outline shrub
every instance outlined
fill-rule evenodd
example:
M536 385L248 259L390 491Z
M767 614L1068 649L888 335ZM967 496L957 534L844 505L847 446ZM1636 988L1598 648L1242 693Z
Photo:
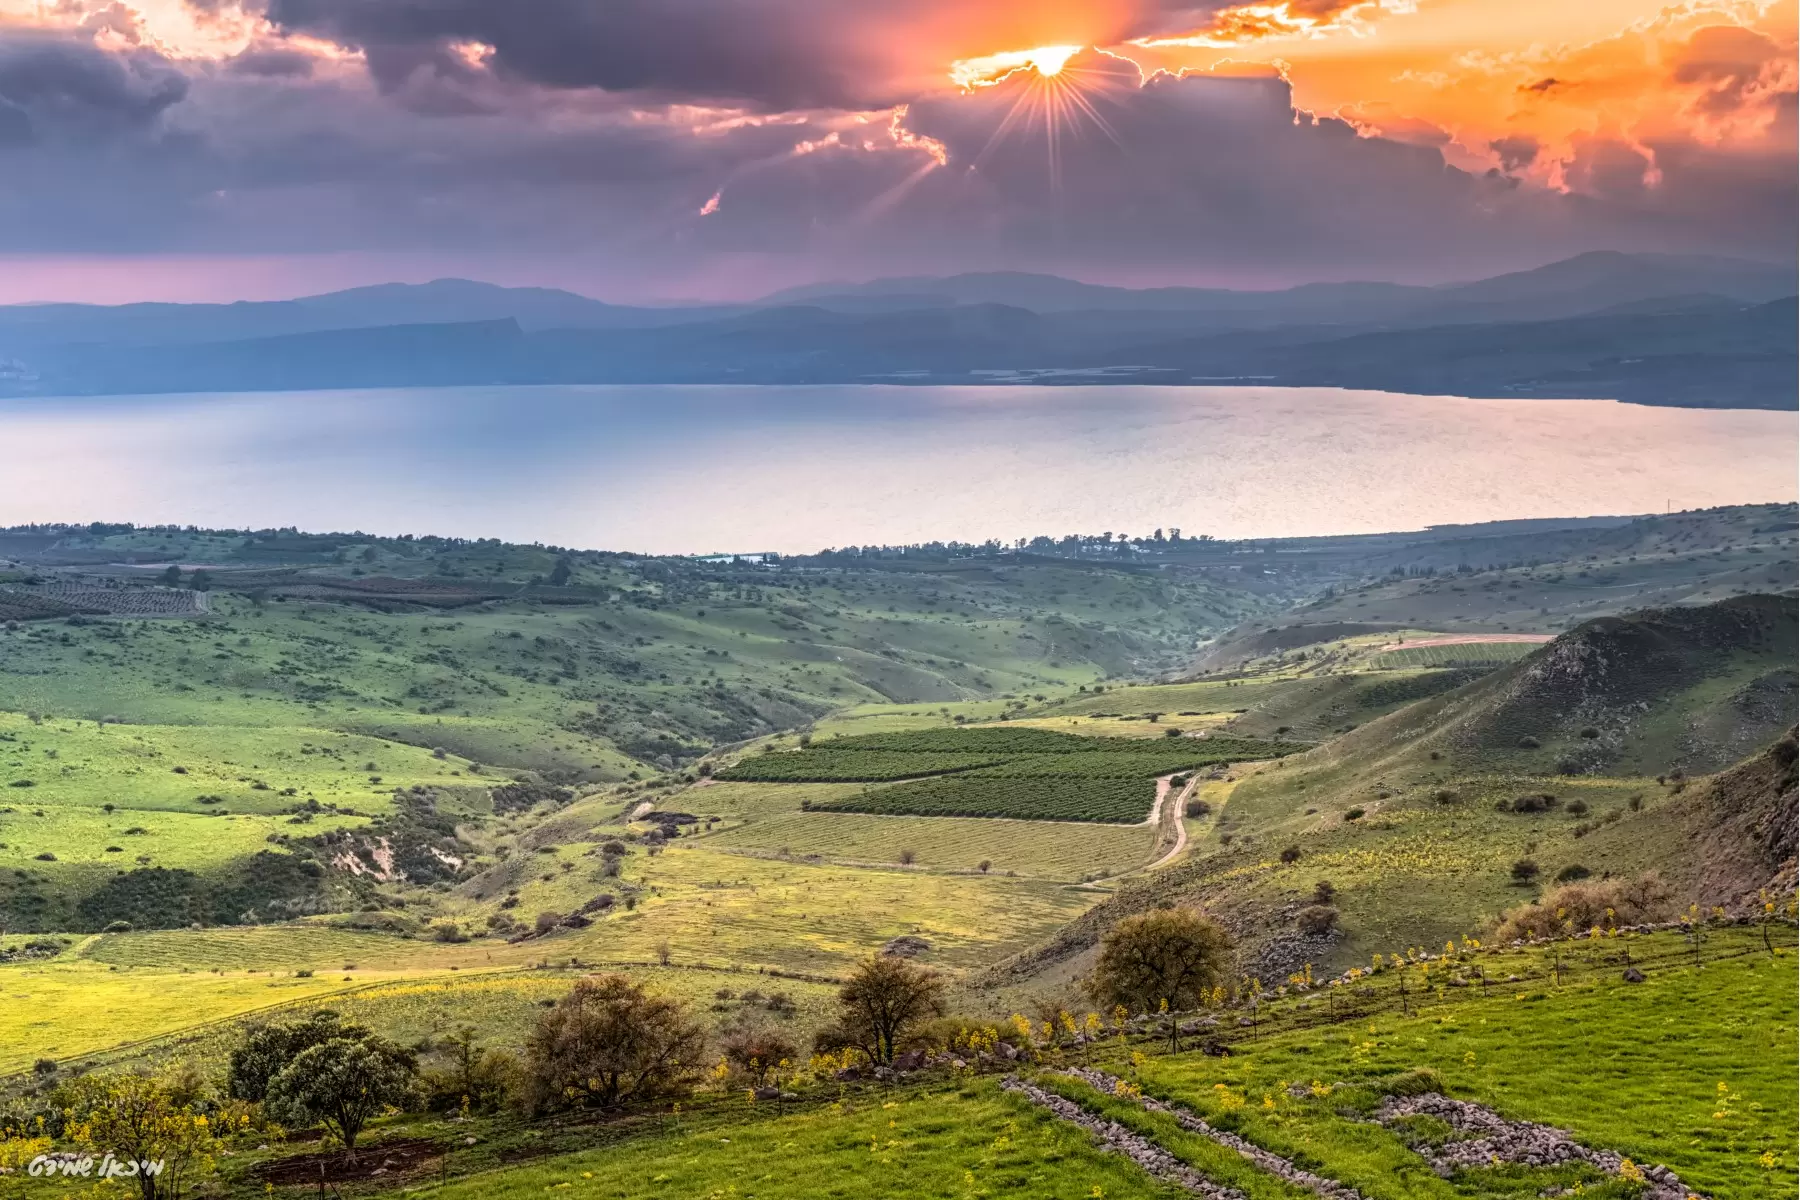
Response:
M1382 1094L1403 1097L1420 1095L1430 1092L1444 1092L1444 1082L1433 1068L1418 1067L1383 1077L1375 1082L1374 1089Z
M916 861L916 852L909 848L901 848L898 853L898 860L901 865L913 865Z
M457 922L450 920L441 920L431 925L431 934L432 940L442 943L464 943L470 940L468 936Z
M797 1046L785 1031L762 1020L751 1019L728 1028L721 1033L719 1044L722 1055L731 1066L760 1087L770 1073L783 1063L795 1061L799 1052Z
M1211 811L1211 806L1207 801L1197 798L1187 800L1184 810L1185 816L1189 818L1200 818L1209 815Z
M1590 740L1597 739L1601 736L1600 729L1590 726L1580 730L1579 735L1581 738Z
M1557 807L1559 802L1554 795L1545 793L1516 796L1504 810L1522 814L1547 812Z
M1296 915L1296 924L1305 934L1319 936L1331 933L1336 927L1340 914L1338 908L1325 904L1314 904L1302 908Z
M679 1001L653 995L622 975L580 979L568 995L542 1014L527 1040L523 1087L526 1104L535 1112L563 1106L608 1108L684 1091L702 1060L706 1037Z
M1527 735L1518 739L1517 744L1518 748L1525 749L1536 749L1541 747L1541 742L1535 737Z
M1280 861L1285 864L1291 864L1300 860L1303 852L1298 845L1290 845L1282 850L1279 855Z
M562 921L562 915L553 911L544 911L537 915L534 922L534 930L539 936L547 934L556 928Z
M978 865L978 870L985 874L989 872L991 868L991 860L983 859Z
M1540 869L1536 862L1528 858L1523 858L1514 862L1510 869L1512 879L1520 883L1529 883L1539 875Z
M1670 910L1670 895L1659 875L1651 871L1631 880L1614 879L1597 882L1573 882L1552 891L1536 902L1509 910L1496 925L1495 937L1503 942L1523 937L1528 929L1542 933L1558 928L1558 911L1569 928L1576 931L1609 925L1608 908L1613 912L1612 922L1624 926L1663 919Z
M1365 809L1359 806L1347 809L1343 814L1346 821L1353 821L1361 819L1365 814Z
M1441 805L1448 805L1456 803L1458 799L1457 793L1449 789L1438 789L1432 793L1433 801Z
M473 1027L465 1026L444 1039L444 1048L450 1051L451 1064L448 1068L426 1071L421 1079L425 1108L433 1112L455 1111L467 1107L471 1112L490 1113L501 1108L510 1094L518 1090L520 1065L516 1057L504 1051L482 1048L476 1041Z
M1575 815L1585 815L1589 810L1588 804L1583 800L1577 798L1569 802L1565 807L1566 811Z
M1336 896L1337 890L1334 884L1328 880L1321 880L1316 883L1313 894L1314 903L1324 905L1332 903Z
M1592 873L1590 869L1580 864L1571 864L1561 869L1554 877L1554 881L1559 884L1572 882L1588 878Z
M1183 736L1182 729L1172 727L1164 730L1164 737L1178 738Z
M110 922L103 928L102 932L107 933L120 933L132 931L133 927L131 921L122 920L115 920Z

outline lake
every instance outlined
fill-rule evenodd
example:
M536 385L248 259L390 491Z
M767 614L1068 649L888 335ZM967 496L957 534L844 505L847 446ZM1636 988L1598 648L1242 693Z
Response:
M1322 389L1151 387L766 387L575 386L0 400L0 524L91 520L443 534L666 553L802 551L837 545L1177 528L1226 538L1364 532L1513 518L1635 513L1796 498L1796 413L1659 408L1586 400L1478 400Z

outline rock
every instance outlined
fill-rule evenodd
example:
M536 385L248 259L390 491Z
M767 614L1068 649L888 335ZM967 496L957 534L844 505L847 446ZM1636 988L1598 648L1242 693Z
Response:
M884 946L882 952L885 955L906 958L915 958L930 951L931 943L926 939L913 935L903 935L890 940Z
M852 1082L859 1081L862 1077L862 1073L856 1066L848 1066L834 1073L833 1080L841 1082Z
M925 1064L925 1053L920 1050L911 1050L896 1057L893 1063L894 1070L898 1072L910 1072L920 1070Z
M1629 967L1622 973L1622 978L1625 982L1632 983L1640 983L1646 980L1646 975L1635 967Z
M779 1088L765 1086L756 1088L754 1092L755 1099L759 1101L774 1101L782 1098L782 1094Z

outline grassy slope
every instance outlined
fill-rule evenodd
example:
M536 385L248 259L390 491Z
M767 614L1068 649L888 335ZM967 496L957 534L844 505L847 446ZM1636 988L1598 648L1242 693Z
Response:
M1661 785L1652 777L1679 764L1718 767L1784 731L1793 720L1792 694L1753 720L1741 714L1723 743L1702 737L1724 700L1773 670L1790 669L1794 652L1793 601L1768 598L1600 624L1572 633L1514 667L1393 713L1299 756L1243 769L1220 810L1194 830L1187 860L1122 892L1060 937L1052 959L1078 951L1111 919L1147 904L1178 897L1210 907L1231 919L1254 947L1287 930L1320 879L1335 885L1343 929L1335 938L1282 951L1342 966L1393 944L1433 945L1478 930L1499 911L1530 899L1566 867L1621 874L1675 867L1689 846L1688 821L1675 784ZM1497 812L1496 805L1536 791L1557 795L1562 807L1543 813ZM1541 867L1537 881L1523 887L1510 876L1511 864L1527 857ZM1589 773L1561 775L1558 765L1573 758Z
M1718 932L1706 967L1654 966L1646 984L1627 984L1598 956L1618 954L1618 945L1563 950L1596 961L1558 986L1544 977L1540 950L1491 960L1489 973L1524 970L1532 981L1512 987L1428 990L1417 1016L1386 1011L1358 1020L1252 1039L1239 1030L1230 1057L1153 1054L1135 1069L1110 1045L1098 1052L1110 1070L1137 1077L1145 1092L1177 1102L1376 1200L1504 1200L1575 1182L1566 1172L1481 1169L1449 1182L1434 1175L1398 1133L1368 1122L1354 1105L1372 1102L1370 1086L1398 1071L1430 1067L1451 1094L1569 1130L1590 1146L1620 1150L1639 1163L1664 1163L1717 1200L1763 1200L1794 1196L1795 959L1764 956L1755 930ZM448 1187L451 1196L517 1197L553 1190L600 1197L1046 1196L1063 1198L1171 1195L1124 1159L1096 1153L1086 1137L1007 1095L989 1078L854 1093L828 1104L812 1098L790 1113L726 1098L618 1129L601 1148L497 1167ZM1171 1152L1258 1200L1298 1196L1205 1140L1178 1132L1171 1122L1046 1072L1041 1082L1155 1139ZM1638 942L1638 960L1679 946L1667 935ZM1324 1095L1291 1096L1287 1085L1316 1083ZM1298 1016L1291 998L1276 1009Z

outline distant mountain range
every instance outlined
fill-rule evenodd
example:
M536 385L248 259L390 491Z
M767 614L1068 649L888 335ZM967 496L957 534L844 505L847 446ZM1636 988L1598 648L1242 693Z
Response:
M614 305L554 289L510 288L463 280L379 285L289 301L227 304L25 305L0 307L0 396L552 383L1228 383L1369 388L1430 394L1601 398L1702 407L1796 407L1795 275L1791 266L1715 258L1595 252L1523 272L1437 288L1375 283L1318 284L1267 292L1188 288L1124 289L1044 275L995 273L818 285L776 293L752 305L653 308Z

